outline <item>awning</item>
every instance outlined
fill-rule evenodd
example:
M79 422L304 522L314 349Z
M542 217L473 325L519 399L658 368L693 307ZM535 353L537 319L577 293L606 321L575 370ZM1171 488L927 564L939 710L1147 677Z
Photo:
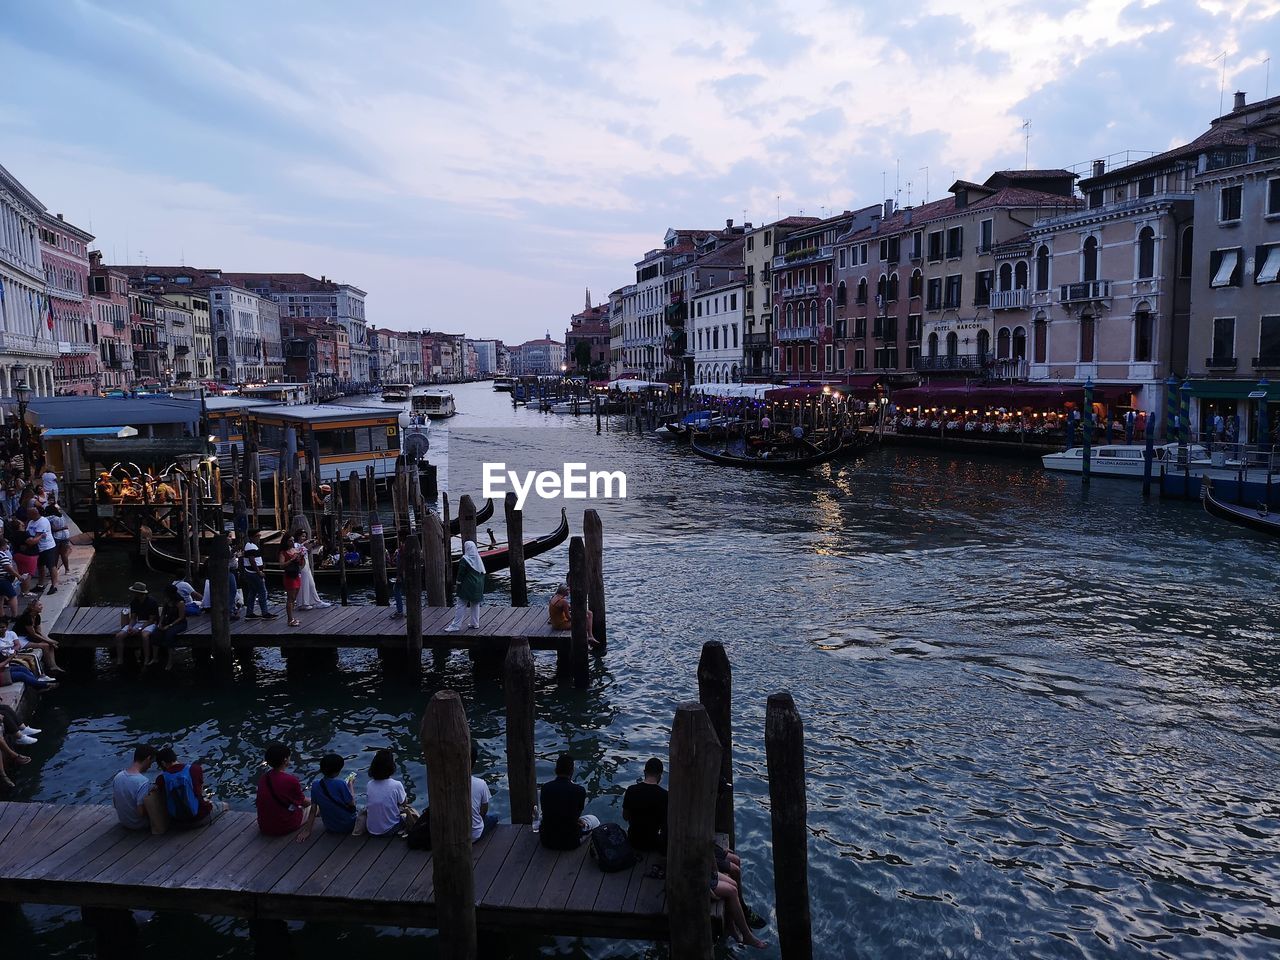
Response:
M86 437L104 437L125 438L137 436L138 432L133 426L104 426L103 427L55 428L43 431L42 436L45 440L54 439L66 439Z
M1084 387L1078 384L1010 384L983 386L960 384L941 384L913 387L892 391L889 399L898 406L927 403L970 405L981 409L993 407L1051 409L1084 404ZM1104 402L1125 399L1135 389L1131 386L1103 384L1094 388L1093 395L1094 402Z
M1261 284L1275 282L1280 276L1280 243L1264 248L1267 257L1260 267L1255 278L1255 283Z
M1202 379L1185 381L1190 385L1190 396L1205 399L1248 399L1251 393L1261 390L1259 382L1251 380ZM1267 403L1280 402L1280 381L1267 384Z
M215 450L204 438L185 437L179 438L155 438L131 437L123 439L84 439L83 444L87 458L102 463L128 461L152 464L166 464L211 456Z
M1227 250L1222 253L1218 268L1211 281L1211 287L1224 287L1230 284L1238 262L1239 254L1237 250Z

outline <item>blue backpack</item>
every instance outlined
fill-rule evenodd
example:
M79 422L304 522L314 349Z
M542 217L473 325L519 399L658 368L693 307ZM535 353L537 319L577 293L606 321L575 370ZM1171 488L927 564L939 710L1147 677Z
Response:
M188 763L178 772L162 771L167 810L171 819L179 821L188 821L195 820L199 811L199 802L196 795Z

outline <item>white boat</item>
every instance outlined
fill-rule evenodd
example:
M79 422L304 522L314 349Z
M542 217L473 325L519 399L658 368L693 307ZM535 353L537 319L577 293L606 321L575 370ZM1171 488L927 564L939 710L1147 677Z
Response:
M1090 474L1096 476L1141 478L1144 473L1144 444L1104 444L1091 448ZM1042 456L1044 469L1082 474L1084 447L1073 447L1064 451ZM1167 464L1169 469L1183 469L1178 443L1167 443L1154 446L1153 475L1158 474L1160 464ZM1194 476L1210 468L1211 463L1208 449L1202 445L1192 444L1185 448L1189 457L1188 469Z
M492 385L494 391L501 392L512 392L514 385L514 378L506 376L497 376L493 378Z
M571 400L559 401L549 405L548 410L554 414L588 414L593 411L592 400L588 398L578 398Z
M403 403L409 399L413 388L411 384L388 384L383 386L382 395L383 402L394 403Z
M453 417L457 413L453 395L449 391L441 389L428 389L420 393L416 393L412 396L411 405L411 413L435 419Z

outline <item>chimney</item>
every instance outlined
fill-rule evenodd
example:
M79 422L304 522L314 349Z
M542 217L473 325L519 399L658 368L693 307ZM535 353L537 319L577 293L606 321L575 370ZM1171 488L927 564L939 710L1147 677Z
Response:
M894 201L891 199L885 199L883 205L883 218L887 220L894 214Z
M912 207L907 207L902 210L905 225L910 225L912 221Z
M1102 176L1106 170L1106 160L1094 160L1092 166L1092 175L1095 177Z
M56 214L57 219L61 221L64 220L64 216L61 212ZM1238 98L1244 96L1241 94L1237 94Z
M752 230L752 222L748 221L744 223L744 230Z
M726 221L726 230L731 230L733 226L733 219L729 217Z
M1243 110L1246 106L1246 93L1242 91L1236 91L1234 95L1233 111L1238 111Z
M881 216L879 213L875 213L870 216L872 232L878 234L881 222Z

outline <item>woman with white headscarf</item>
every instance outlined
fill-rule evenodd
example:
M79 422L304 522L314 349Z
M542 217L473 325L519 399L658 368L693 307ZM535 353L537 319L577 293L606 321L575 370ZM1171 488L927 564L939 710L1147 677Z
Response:
M483 562L479 554L477 544L473 541L465 541L463 545L463 557L459 562L456 580L456 593L455 614L451 623L445 628L446 632L456 632L462 628L464 617L468 620L467 627L474 629L479 627L479 613L484 594L485 574Z

